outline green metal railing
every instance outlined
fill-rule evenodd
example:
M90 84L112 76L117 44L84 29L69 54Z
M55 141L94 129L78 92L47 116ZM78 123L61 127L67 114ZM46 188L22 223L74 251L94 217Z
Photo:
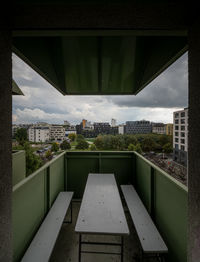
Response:
M114 173L118 185L125 184L134 184L147 209L151 215L168 246L169 250L169 254L167 261L174 262L187 262L186 248L187 242L187 233L186 229L187 225L187 188L181 184L140 155L134 152L98 151L93 152L85 151L67 151L48 163L30 176L22 181L13 188L13 239L14 261L18 261L23 254L52 204L58 193L63 190L74 191L74 197L78 199L82 197L86 182L88 173Z

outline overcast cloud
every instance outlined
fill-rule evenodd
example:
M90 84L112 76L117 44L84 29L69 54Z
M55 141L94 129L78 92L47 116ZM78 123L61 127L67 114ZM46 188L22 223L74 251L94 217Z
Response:
M129 120L139 120L144 119L156 122L172 122L172 114L175 110L185 108L188 104L188 82L187 53L179 59L156 79L146 87L136 96L64 96L60 93L46 81L15 55L13 55L13 77L25 95L26 96L13 96L13 123L31 123L41 121L45 121L51 123L63 123L64 120L68 120L73 124L78 123L84 118L90 121L105 121L110 122L111 118L116 118L119 124Z

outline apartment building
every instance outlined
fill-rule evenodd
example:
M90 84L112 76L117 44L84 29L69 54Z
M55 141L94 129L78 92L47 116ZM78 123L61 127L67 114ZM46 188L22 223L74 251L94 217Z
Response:
M152 133L159 134L166 134L166 125L162 123L153 123L152 126Z
M143 120L141 121L127 121L126 124L126 129L125 127L126 132L124 133L129 134L142 134L151 133L152 131L152 127L150 121Z
M48 142L50 139L50 131L48 126L33 126L28 129L28 137L29 141L34 142Z
M173 134L173 158L174 160L183 164L186 166L187 165L187 161L188 141L188 108L186 108L183 110L177 111L173 113L173 121L174 125Z
M65 135L65 129L63 125L51 125L50 128L50 140L53 141L61 142L64 141L66 136Z

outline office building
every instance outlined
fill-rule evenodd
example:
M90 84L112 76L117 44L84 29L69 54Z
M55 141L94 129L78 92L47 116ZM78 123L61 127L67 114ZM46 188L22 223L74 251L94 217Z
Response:
M51 125L50 128L50 139L51 141L62 142L64 139L65 141L65 127L64 129L63 125Z
M151 133L152 129L152 127L150 121L142 120L140 121L128 121L126 122L125 133L128 134L144 134Z
M152 133L159 134L166 134L166 125L162 123L152 123Z
M29 141L38 143L39 142L48 142L50 139L50 131L48 126L33 126L28 129L28 137Z
M111 127L116 127L116 119L111 119Z
M173 133L173 124L169 123L167 124L166 125L166 135L171 135L172 137Z

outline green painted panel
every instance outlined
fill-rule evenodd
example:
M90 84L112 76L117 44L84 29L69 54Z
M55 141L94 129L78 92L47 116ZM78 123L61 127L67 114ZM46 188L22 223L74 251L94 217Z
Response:
M156 170L155 171L155 220L158 227L165 240L167 245L169 249L169 256L167 261L172 262L187 262L187 191L185 190L160 172Z
M64 167L64 155L57 159L50 165L49 170L49 174L50 192L49 190L50 196L50 205L52 204L59 193L59 192L64 191L64 182L65 178Z
M46 212L45 184L45 180L46 170L42 170L42 171L32 177L28 177L28 178L24 180L20 186L15 187L13 191L12 213L13 229L13 261L19 261L19 260L25 251L37 230Z
M25 151L21 150L23 151L17 151L12 153L12 182L13 186L20 182L22 180L26 177L26 166Z
M144 204L150 213L151 203L151 168L149 164L144 161L141 157L137 156L136 157L136 187L137 191L141 198Z
M116 155L111 155L109 156L113 158L107 158L109 159L102 157L105 155L102 155L100 172L105 173L114 173L118 186L122 185L123 184L128 184L132 183L133 179L133 173L132 158L130 153L129 157L130 155L130 158L123 158L124 155L123 154L121 159L119 153L116 158Z
M66 93L74 94L75 93L81 94L98 93L98 37L63 37L63 51L65 70Z
M132 36L128 37L102 37L101 55L102 59L101 64L102 76L101 91L106 94L106 93L110 94L121 93L132 93L134 89L135 76L135 72L136 68L135 69L136 43L136 37Z
M73 157L74 156L76 158L67 158L67 191L73 191L74 193L74 197L77 198L82 198L82 197L85 187L87 179L89 173L98 173L99 168L99 164L98 155L97 153L97 158L90 158L90 154L85 153L83 152L84 153L78 155L76 154L67 153L67 156ZM82 156L87 157L89 158L82 158Z

